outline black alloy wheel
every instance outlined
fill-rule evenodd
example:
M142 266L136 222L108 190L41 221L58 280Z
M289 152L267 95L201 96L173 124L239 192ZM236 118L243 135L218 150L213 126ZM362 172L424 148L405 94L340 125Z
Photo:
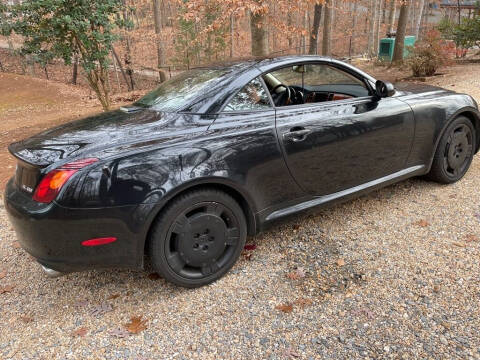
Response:
M476 137L475 130L470 120L464 117L460 116L451 123L444 133L439 143L432 165L431 171L428 175L429 178L440 183L452 183L457 181L464 176L471 164L475 150L476 142Z
M234 264L240 255L245 243L247 230L245 216L239 204L229 195L219 191L207 189L194 191L180 196L162 212L153 227L150 239L149 254L155 270L167 280L179 285L187 287L194 287L201 286L216 280L225 274Z

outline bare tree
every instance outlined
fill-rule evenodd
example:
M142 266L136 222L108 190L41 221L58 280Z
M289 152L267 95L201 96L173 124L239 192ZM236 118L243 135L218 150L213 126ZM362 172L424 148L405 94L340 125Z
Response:
M358 15L358 1L354 1L353 6L352 23L352 27L350 39L349 48L349 56L353 56L351 55L355 53L355 47L356 31Z
M420 26L422 21L423 13L424 15L425 0L419 0L419 4L418 13L416 21L415 30L415 38L417 39L419 38L420 30Z
M251 39L251 50L253 56L264 56L268 55L268 34L266 26L266 15L262 12L251 12L250 15Z
M378 53L378 49L380 36L381 24L381 15L383 11L383 8L384 0L379 0L377 1L378 5L378 8L376 12L377 14L377 18L375 26L374 39L374 51L375 57Z
M408 17L410 2L410 0L402 0L396 34L395 44L392 62L399 63L403 62L404 44L405 37L406 33L406 29L408 21Z
M390 0L389 8L388 25L387 31L390 33L393 33L395 23L396 7L396 0Z
M367 49L367 53L369 57L373 57L374 55L375 30L376 28L377 10L377 4L378 0L370 0L368 15L369 21L370 19L368 34Z
M314 15L313 24L310 35L309 54L313 55L318 54L318 39L320 23L322 10L323 5L320 3L316 3L314 7Z
M159 74L160 82L166 81L166 75L162 68L165 64L165 59L162 39L161 38L162 27L161 10L161 4L160 0L153 0L154 17L155 31L156 36L157 58L157 66L159 70Z
M232 13L230 16L230 58L233 58L234 56L234 25L235 27L234 21L234 17Z
M323 33L322 50L322 55L327 56L331 56L331 41L332 19L332 12L334 4L334 0L326 0L325 3L324 27Z

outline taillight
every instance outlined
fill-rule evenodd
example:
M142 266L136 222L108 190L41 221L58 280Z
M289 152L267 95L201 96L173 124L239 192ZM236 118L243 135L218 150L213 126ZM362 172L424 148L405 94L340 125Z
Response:
M36 188L33 197L36 202L49 203L53 201L56 197L65 183L67 182L70 177L78 171L86 166L98 161L96 158L86 158L65 164L58 168L51 171L44 176L39 184Z

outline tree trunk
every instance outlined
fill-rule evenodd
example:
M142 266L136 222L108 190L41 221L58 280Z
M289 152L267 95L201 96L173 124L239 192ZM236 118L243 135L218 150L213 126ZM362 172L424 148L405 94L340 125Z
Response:
M377 17L375 33L374 40L374 53L376 57L378 53L379 42L381 27L381 15L383 11L384 1L385 0L377 0L378 4Z
M370 21L368 40L368 56L372 59L375 55L375 34L377 19L377 11L378 7L377 5L380 0L371 0L370 5L371 10L370 11L371 16L368 17L371 19Z
M396 9L396 5L395 1L397 0L390 0L390 4L388 20L388 27L387 32L389 33L393 33L395 22Z
M289 29L288 30L287 36L288 40L288 49L291 50L293 46L293 37L292 39L290 28L293 24L292 14L293 13L289 12L287 14L287 25Z
M334 0L326 0L325 3L324 27L323 33L322 50L322 55L327 56L331 56L331 45L332 11L334 4Z
M234 56L234 18L233 14L231 15L230 16L230 58L233 58Z
M251 51L253 56L267 56L269 51L268 50L268 33L266 27L266 14L260 13L259 12L255 13L251 12L250 15L251 39Z
M418 0L420 1L419 6L419 12L417 16L415 30L415 38L417 39L419 38L420 30L420 26L422 22L422 19L424 11L425 0Z
M112 53L119 67L125 82L127 84L127 88L129 89L130 92L130 85L126 72L125 72L122 64L114 48L112 46Z
M409 10L410 2L409 0L403 0L401 5L397 29L396 34L395 44L392 62L397 63L403 63L404 46L404 42L406 33L406 29L408 21L408 14Z
M127 31L125 34L126 46L125 61L126 73L129 77L129 81L127 81L128 89L128 91L133 91L134 89L133 70L131 67L131 62L132 64L131 57L131 47L130 38ZM128 12L126 8L126 0L123 0L123 4L125 8L123 12L123 16L125 21L129 21L129 16Z
M162 28L161 9L161 4L160 0L153 0L154 14L154 18L156 38L157 54L157 66L159 70L159 76L160 82L166 81L166 75L162 68L165 63L163 44L161 37Z
M355 54L355 49L356 31L358 15L357 13L358 9L358 1L355 1L353 7L353 14L352 27L350 40L349 49L349 56L352 56L352 54Z
M73 67L72 76L72 83L73 85L77 85L78 73L78 55L74 55Z
M309 50L309 54L314 55L318 54L318 39L320 23L322 10L323 5L321 4L316 3L314 7L314 16L313 25L311 30L310 39Z

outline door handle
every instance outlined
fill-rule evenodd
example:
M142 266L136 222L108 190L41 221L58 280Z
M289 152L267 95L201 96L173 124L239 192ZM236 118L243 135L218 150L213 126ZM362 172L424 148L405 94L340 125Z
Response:
M294 142L297 142L305 140L308 134L311 133L311 130L303 128L304 127L295 127L290 129L290 131L283 134L283 138L286 140L290 140Z

